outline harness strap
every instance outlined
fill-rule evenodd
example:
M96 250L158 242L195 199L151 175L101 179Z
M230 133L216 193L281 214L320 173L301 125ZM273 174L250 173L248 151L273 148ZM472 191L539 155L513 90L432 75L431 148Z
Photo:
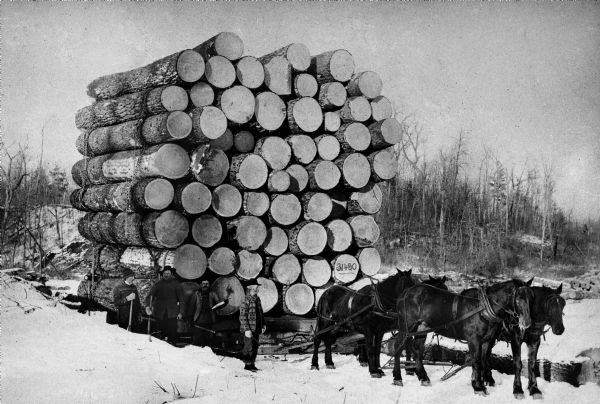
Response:
M477 288L480 304L482 307L482 314L485 319L491 322L501 322L502 320L494 311L492 307L486 292L485 292L484 288L481 287Z

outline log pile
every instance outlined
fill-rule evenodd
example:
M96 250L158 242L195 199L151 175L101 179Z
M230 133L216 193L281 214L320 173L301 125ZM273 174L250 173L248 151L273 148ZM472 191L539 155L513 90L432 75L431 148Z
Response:
M401 127L393 115L390 101L381 94L382 82L377 72L356 70L352 54L342 48L311 56L305 44L292 43L261 57L244 56L244 42L234 33L221 33L201 44L130 71L100 77L89 84L87 93L96 101L77 112L75 122L81 133L75 144L83 158L72 167L72 176L80 187L71 194L72 206L88 212L79 223L80 234L95 243L94 266L102 281L81 286L81 292L111 308L108 292L121 264L132 268L145 292L165 264L174 267L178 278L184 282L211 279L213 289L220 297L232 292L227 306L218 310L221 315L234 314L243 297L243 283L257 277L265 312L280 310L301 316L311 312L317 295L333 282L345 284L378 272L381 262L375 246L380 231L372 216L381 208L382 194L378 184L396 176L398 158L392 147L401 141Z

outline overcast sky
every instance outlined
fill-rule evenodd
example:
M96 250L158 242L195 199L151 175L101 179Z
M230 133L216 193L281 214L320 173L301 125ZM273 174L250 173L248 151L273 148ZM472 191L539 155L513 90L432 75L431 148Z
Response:
M557 3L338 3L88 3L1 3L1 43L2 135L7 146L26 141L34 155L39 152L44 127L44 161L68 168L80 158L74 145L78 132L74 124L75 111L93 102L85 95L86 85L96 77L137 67L182 49L191 48L220 31L235 31L245 42L245 54L259 56L292 42L304 42L313 54L343 47L353 53L358 70L374 70L382 76L385 95L392 99L400 115L412 114L422 124L429 154L452 141L461 129L467 131L470 154L475 160L484 144L494 150L507 166L554 164L556 171L556 200L563 208L581 218L600 215L600 4L595 2Z

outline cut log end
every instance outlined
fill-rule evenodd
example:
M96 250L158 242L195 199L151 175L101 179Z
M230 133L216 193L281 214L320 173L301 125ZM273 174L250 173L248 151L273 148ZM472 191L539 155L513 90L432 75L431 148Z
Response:
M372 117L374 121L379 121L393 117L394 113L392 104L388 98L384 96L380 96L371 100Z
M212 56L206 63L205 73L206 79L212 86L221 89L229 88L234 82L236 77L235 69L232 63L226 58L222 56Z
M348 223L343 220L339 219L335 219L326 224L327 236L327 243L329 247L332 251L338 252L342 252L347 250L351 245L353 241L352 229Z
M267 213L270 205L270 201L269 197L266 193L260 192L245 192L243 198L243 209L246 214L259 217Z
M300 263L295 255L288 253L286 253L277 258L273 263L271 269L274 279L281 284L285 285L289 285L295 282L299 277L301 273L301 267Z
M329 263L322 257L317 256L303 260L302 267L303 281L313 287L322 287L331 279L331 268Z
M218 275L226 275L230 274L234 272L237 265L237 258L235 253L230 249L226 247L219 247L214 250L210 255L208 259L208 267L210 271Z
M166 123L167 130L172 139L176 140L183 139L190 135L192 128L192 120L189 115L182 111L174 111L169 114L167 118Z
M304 44L300 43L294 43L289 45L287 49L286 56L291 65L293 70L297 72L304 72L309 68L311 59L309 49Z
M256 154L248 153L233 157L231 166L230 175L231 183L242 189L254 190L259 188L266 183L268 176L268 168L264 159Z
M289 164L292 154L292 150L289 144L283 139L277 136L267 136L260 139L256 142L254 152L258 155L263 158L268 167L274 170L282 170Z
M289 190L291 181L290 176L286 171L280 170L274 170L269 175L268 184L268 188L270 192L280 193L285 192Z
M322 224L315 222L302 222L290 230L289 238L290 250L293 253L301 255L312 256L320 254L325 248L327 244L327 232Z
M271 59L264 64L265 79L264 80L265 84L269 90L278 95L290 95L292 90L292 67L288 60L282 56L278 56Z
M200 54L193 50L185 50L179 54L176 67L179 78L185 82L189 83L193 83L199 80L203 76L205 69L205 65L204 60Z
M309 174L309 182L312 190L330 190L337 186L340 180L341 176L340 170L338 168L333 162L324 160L316 161L308 165L307 170Z
M268 131L274 131L280 128L286 117L286 106L282 99L276 94L272 92L262 92L255 97L255 115L257 123L261 129Z
M358 260L354 257L348 254L341 254L335 258L332 262L332 267L333 277L336 283L345 284L352 282L357 278L359 271L359 264Z
M294 192L301 192L305 190L308 184L309 179L309 175L306 169L302 166L298 164L293 164L286 168L286 172L290 175L290 186L289 191Z
M234 61L239 59L243 56L244 46L242 39L236 34L231 32L223 32L216 35L213 47L217 55L224 57L231 61Z
M285 296L284 297L285 303L284 307L287 308L287 311L293 314L300 315L305 315L314 307L314 293L310 287L305 284L299 283L290 286L285 292Z
M262 65L255 57L249 56L245 56L236 63L236 76L238 81L244 86L251 89L258 89L264 82L264 69Z
M359 189L366 186L371 176L371 169L369 161L363 154L357 153L353 153L344 155L335 161L341 172L344 184L345 185L352 188Z
M289 101L287 111L290 130L295 133L305 132L310 133L317 131L323 122L323 115L320 107L318 103L315 99L307 97Z
M264 313L267 313L277 305L279 299L279 295L275 283L271 280L267 278L261 277L257 277L257 283L259 284L258 289L258 295L261 301L262 308Z
M335 132L340 128L341 124L341 120L340 116L338 112L326 112L324 115L324 120L323 127L326 132Z
M347 220L352 229L354 239L357 246L362 247L370 247L378 241L380 235L380 231L379 227L371 215L358 215L349 218Z
M234 136L234 146L235 150L241 153L245 153L250 152L254 149L255 143L254 136L251 132L247 131L239 131Z
M205 211L210 207L212 200L212 196L210 190L204 184L197 182L194 182L187 184L180 190L178 190L179 194L179 204L185 212L192 215L201 213Z
M218 302L228 299L228 304L223 307L217 309L216 312L220 315L224 316L233 314L237 312L242 303L245 298L245 293L240 281L235 276L221 276L215 280L211 286L211 291L216 293Z
M346 82L350 80L354 71L355 67L354 60L353 56L348 51L340 49L335 51L331 57L330 64L329 63L331 76L337 81L342 82Z
M204 248L212 247L220 241L222 236L222 226L219 220L215 216L208 214L200 216L194 220L192 227L192 236L195 242L200 246Z
M270 227L267 231L267 236L263 244L262 248L265 253L272 256L279 256L283 254L287 251L288 247L288 237L285 231L279 227L273 226L275 227Z
M238 267L236 273L239 278L246 280L255 279L260 273L263 267L263 260L260 254L251 251L243 250L238 253Z
M372 146L376 149L392 146L401 142L402 136L402 126L395 118L389 118L374 123L369 126L372 138L371 142Z
M230 122L239 125L249 122L254 117L255 101L252 92L246 87L238 85L225 90L220 96L219 103L220 108Z
M172 144L165 144L160 146L156 152L154 159L156 169L163 176L170 179L178 179L183 177L188 172L190 164L190 160L187 152L180 146Z
M382 88L382 81L379 75L372 71L365 71L354 75L347 86L348 92L351 96L363 96L370 100L380 96Z
M371 116L371 105L369 101L363 96L349 97L340 112L340 116L343 122L364 122L368 120Z
M335 159L339 156L341 149L339 142L335 136L327 135L323 135L314 140L317 145L317 150L318 154L321 159L330 161Z
M161 95L161 101L162 105L166 111L182 111L186 109L188 105L189 99L187 92L182 87L176 86L167 86L162 90Z
M149 181L145 186L143 192L143 197L144 203L149 209L160 210L167 208L172 202L174 195L174 187L168 180L160 178L156 178Z
M225 153L221 150L206 144L197 148L192 154L190 169L195 178L200 182L209 186L218 186L224 181L227 176L229 169L229 161Z
M317 94L318 88L318 84L316 79L312 75L305 73L301 73L294 78L294 92L297 97L313 97Z
M203 276L206 270L207 264L207 259L205 253L199 246L192 244L183 244L175 250L173 264L177 274L184 279L197 279Z
M372 153L368 158L370 162L373 175L375 181L384 181L392 179L396 174L398 166L398 160L395 154L391 148L390 148Z
M215 99L215 94L213 89L208 83L202 82L198 82L190 89L189 96L192 103L195 107L200 107L212 105Z
M257 250L264 242L267 236L267 229L264 223L260 218L253 216L241 216L228 222L227 225L230 239L236 243L241 248L245 250L252 251Z
M240 211L242 204L242 197L239 190L235 187L229 184L222 184L216 188L213 192L212 208L220 217L233 217Z
M274 194L269 210L270 218L276 223L280 225L287 226L294 224L300 217L302 210L300 202L296 196L292 194Z
M367 247L360 250L356 257L359 263L360 270L363 274L368 276L372 276L378 273L381 268L381 257L377 249L371 247Z

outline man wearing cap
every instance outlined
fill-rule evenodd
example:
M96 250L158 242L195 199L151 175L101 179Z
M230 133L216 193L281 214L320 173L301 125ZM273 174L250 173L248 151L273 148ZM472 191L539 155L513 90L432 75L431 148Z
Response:
M117 323L121 328L128 329L128 328L133 331L137 330L139 323L139 317L141 305L137 288L133 283L135 277L133 271L126 267L122 267L122 279L114 288L112 293L114 305L117 307Z
M190 310L193 314L193 337L192 344L203 347L209 345L210 339L211 329L216 320L214 309L214 306L217 304L218 298L215 293L210 291L210 282L207 280L203 280L200 289L195 292L192 301Z
M146 313L153 316L157 322L158 328L161 333L162 338L166 339L171 343L175 343L177 338L177 320L181 319L185 310L183 292L178 280L173 277L173 268L169 266L165 266L162 272L162 278L153 285L146 299Z
M264 324L264 319L262 307L260 299L258 295L258 282L254 279L248 282L246 286L246 296L239 309L240 315L240 329L244 336L244 347L242 352L244 359L245 369L254 372L258 370L255 365L255 361L257 354L259 343L259 334L264 332L266 328Z

